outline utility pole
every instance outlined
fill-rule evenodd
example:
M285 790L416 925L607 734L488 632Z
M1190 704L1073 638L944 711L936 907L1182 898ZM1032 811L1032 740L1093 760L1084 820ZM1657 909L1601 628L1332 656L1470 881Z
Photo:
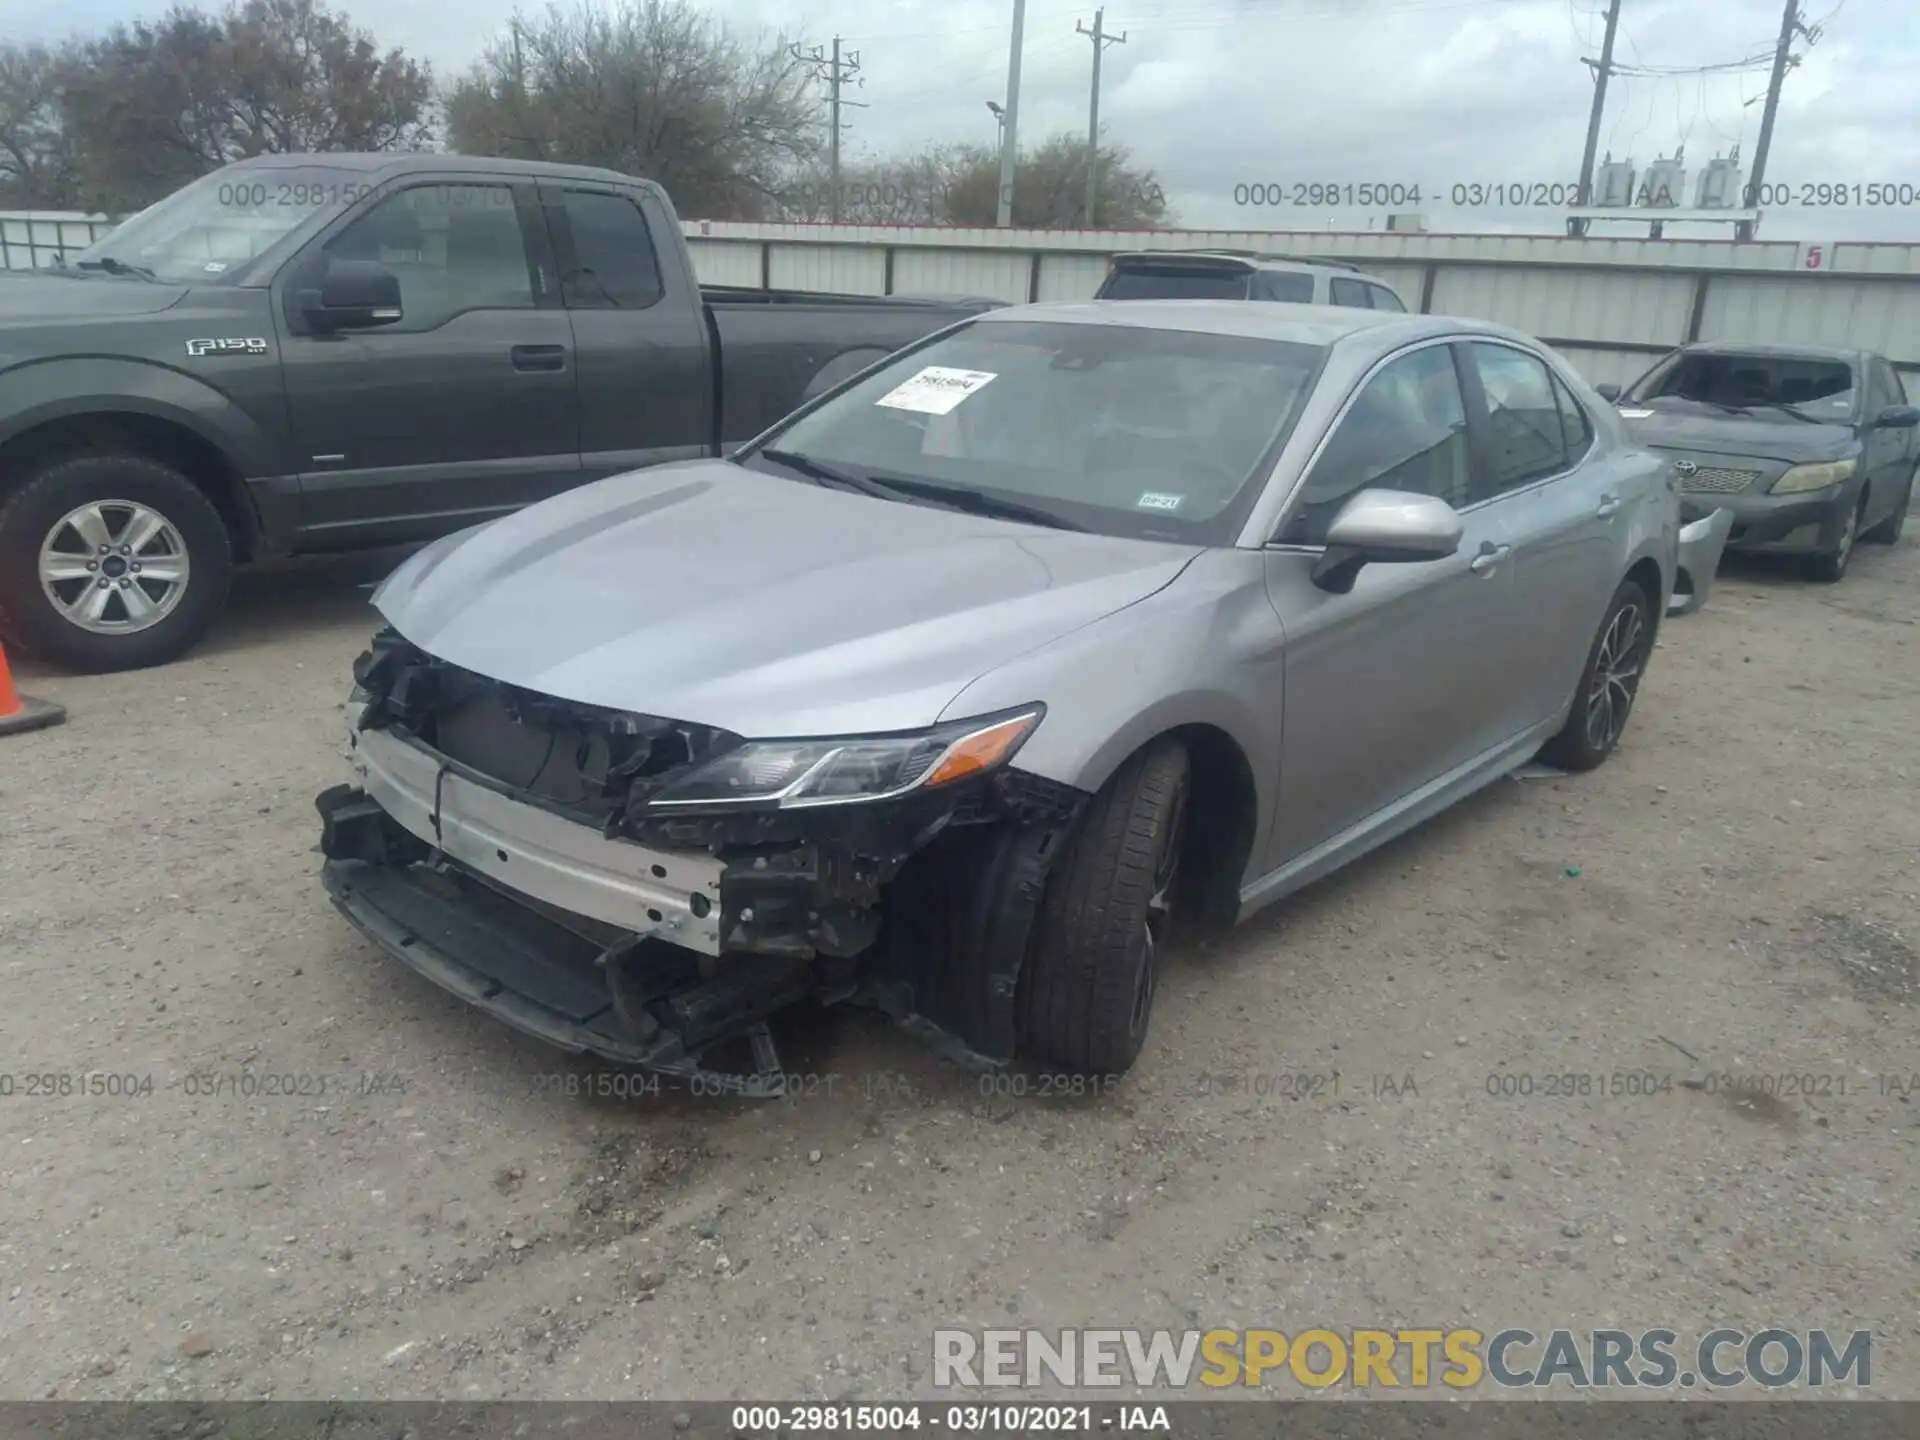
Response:
M1017 157L1017 115L1024 27L1025 0L1014 0L1014 7L1000 161L1000 183L996 221L998 227L1007 229L1011 224Z
M1749 184L1749 193L1757 198L1761 193L1779 99L1785 75L1790 63L1797 63L1790 55L1790 48L1796 33L1806 33L1810 41L1817 37L1801 25L1796 0L1787 0L1773 62ZM1751 221L1740 221L1736 228L1736 240L1749 241L1754 238L1754 227Z
M815 77L826 79L829 93L829 219L834 223L841 221L842 201L840 144L843 125L842 108L869 108L863 103L843 99L842 90L847 80L854 80L857 86L864 87L858 51L849 49L843 55L841 38L833 37L830 57L817 45L808 53L802 54L796 42L787 47L796 60L813 68Z
M1093 45L1089 129L1089 147L1086 192L1086 226L1090 229L1096 228L1099 105L1101 60L1104 49L1108 44L1126 43L1126 32L1117 37L1103 33L1104 7L1099 7L1091 31L1076 21L1076 32L1090 37Z
M1605 27L1601 57L1598 62L1585 61L1594 67L1595 88L1583 154L1577 203L1588 206L1595 203L1593 188L1594 169L1609 77L1613 68L1612 59L1622 0L1610 0ZM1585 235L1589 223L1583 218L1569 220L1569 234Z

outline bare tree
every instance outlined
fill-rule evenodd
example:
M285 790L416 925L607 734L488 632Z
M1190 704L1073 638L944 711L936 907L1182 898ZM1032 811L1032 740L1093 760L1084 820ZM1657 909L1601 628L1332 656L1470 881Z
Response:
M62 126L59 105L60 55L44 46L0 46L0 206L12 208L66 208L77 202L78 184L73 149Z
M515 17L511 35L494 43L471 72L453 85L445 97L452 148L467 153L512 155L603 166L652 179L668 188L682 214L711 218L757 218L776 212L783 185L816 158L825 143L811 66L793 54L784 39L746 43L686 0L618 0L607 7L551 8L538 22Z
M1015 226L1042 228L1085 228L1088 224L1085 205L1089 149L1084 138L1060 133L1019 157L1012 207L1012 220ZM1170 227L1174 219L1154 172L1135 165L1126 146L1102 146L1098 152L1100 221L1102 229L1149 229ZM998 156L984 146L966 147L965 158L948 190L947 224L988 227L995 224L1000 181Z
M98 39L75 46L63 59L61 121L76 155L84 199L108 209L134 209L227 162L262 153L417 148L432 139L425 117L433 86L428 69L397 51L379 53L371 37L313 0L246 0L218 19L179 7L158 21L116 26Z

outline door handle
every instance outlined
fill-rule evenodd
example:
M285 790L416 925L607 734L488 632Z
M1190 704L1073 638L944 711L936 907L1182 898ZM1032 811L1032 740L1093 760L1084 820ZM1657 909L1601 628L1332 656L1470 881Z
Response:
M522 372L553 372L565 370L566 362L566 347L559 345L515 345L510 352L513 368Z
M1483 576L1491 574L1512 550L1509 544L1494 544L1490 542L1484 542L1480 551L1470 563L1470 569L1475 573Z
M1620 510L1621 503L1616 497L1609 495L1603 497L1595 512L1597 518L1610 518Z

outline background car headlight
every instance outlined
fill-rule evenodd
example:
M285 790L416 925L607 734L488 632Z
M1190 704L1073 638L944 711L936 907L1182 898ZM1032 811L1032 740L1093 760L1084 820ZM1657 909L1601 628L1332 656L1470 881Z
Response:
M1819 490L1841 483L1852 476L1857 462L1853 459L1793 466L1781 475L1770 488L1770 494L1800 493Z
M705 764L650 799L651 807L757 804L793 808L884 799L914 790L939 787L1004 765L1043 717L1043 706L1006 716L955 722L907 736L785 741L750 741Z

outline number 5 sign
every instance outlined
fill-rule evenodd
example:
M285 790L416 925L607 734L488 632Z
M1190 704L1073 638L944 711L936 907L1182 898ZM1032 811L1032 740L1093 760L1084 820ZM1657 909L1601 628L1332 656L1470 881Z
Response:
M1827 272L1833 267L1834 242L1801 242L1796 250L1795 269L1802 272Z

